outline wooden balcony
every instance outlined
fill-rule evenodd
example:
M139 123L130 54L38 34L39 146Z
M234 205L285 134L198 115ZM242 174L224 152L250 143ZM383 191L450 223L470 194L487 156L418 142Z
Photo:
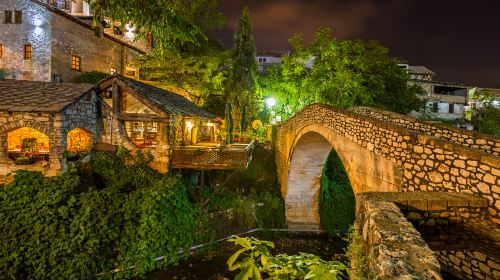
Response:
M200 143L200 144L174 148L171 160L171 168L184 169L212 170L215 169L246 169L251 161L254 146L254 142L249 143L239 143L224 145L213 143Z

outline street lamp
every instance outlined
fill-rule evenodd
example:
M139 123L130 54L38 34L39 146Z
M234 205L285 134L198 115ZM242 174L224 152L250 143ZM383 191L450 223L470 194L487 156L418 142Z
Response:
M266 100L266 104L269 109L273 109L271 108L276 105L276 100L272 97L268 97Z
M269 122L271 125L274 121L273 120L273 113L272 107L276 105L276 101L273 97L269 97L265 100L267 107L268 107L270 111Z

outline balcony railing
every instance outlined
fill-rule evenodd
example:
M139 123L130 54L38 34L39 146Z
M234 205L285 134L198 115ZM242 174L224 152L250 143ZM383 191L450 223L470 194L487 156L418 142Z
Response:
M171 168L190 169L246 169L252 158L252 154L254 146L253 142L249 143L241 144L232 144L224 146L220 146L211 144L204 144L174 148L171 161Z

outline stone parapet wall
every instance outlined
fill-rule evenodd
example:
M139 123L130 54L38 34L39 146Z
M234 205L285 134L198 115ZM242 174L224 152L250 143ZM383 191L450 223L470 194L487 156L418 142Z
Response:
M356 223L360 229L362 238L365 244L368 256L370 269L378 279L384 280L393 279L443 279L440 275L440 267L438 261L431 250L410 222L407 221L397 206L393 202L383 201L376 198L372 197L372 193L361 193L356 195Z
M401 126L440 138L445 139L458 144L496 155L500 155L500 138L485 134L457 128L441 124L426 122L413 117L392 112L380 110L375 108L365 107L355 107L350 109L351 111L377 119L386 122L395 124Z
M380 200L394 202L400 209L406 218L415 225L425 225L429 226L451 224L458 224L481 223L489 220L488 203L487 199L474 196L448 192L381 192L377 193L370 193L370 197Z
M324 133L329 133L341 136L345 141L338 145L344 145L347 141L355 143L362 149L367 150L376 157L383 157L400 168L403 174L397 190L402 192L425 191L451 192L470 194L488 199L490 217L493 222L500 223L500 157L436 137L424 134L420 132L350 111L335 108L325 105L314 104L307 107L283 124L277 127L276 156L278 173L280 182L286 187L289 165L296 140L304 128L312 125L324 127ZM342 161L349 170L349 162ZM328 135L324 137L334 137Z
M394 193L370 192L357 195L356 223L362 231L362 236L371 259L370 266L373 271L384 276L393 266L386 264L399 263L405 263L408 270L417 265L421 266L421 262L415 262L426 257L411 245L425 242L424 252L432 251L442 270L464 279L500 279L500 226L488 221L486 212L487 200L469 195L450 193L426 192L402 193ZM417 275L409 275L421 279L435 279ZM378 255L381 247L385 249L385 255Z

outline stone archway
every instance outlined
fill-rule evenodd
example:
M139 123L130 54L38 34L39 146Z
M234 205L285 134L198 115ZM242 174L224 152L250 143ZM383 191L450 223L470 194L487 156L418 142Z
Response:
M318 198L320 186L320 181L324 165L329 154L332 149L337 153L348 176L354 193L366 191L399 191L395 179L398 172L394 164L385 158L379 157L367 150L362 148L356 143L319 124L312 124L305 127L295 133L288 158L287 171L287 177L282 179L282 192L286 205L286 217L289 228L302 229L320 229L320 220L318 210Z
M67 132L66 137L66 150L70 152L80 152L89 150L90 147L93 142L93 137L91 132L90 132L86 129L77 127Z
M320 219L318 209L318 198L320 187L320 180L324 164L332 148L329 142L318 133L310 132L302 136L298 141L293 152L289 166L289 170L285 197L286 205L286 217L289 228L298 228L319 229Z

